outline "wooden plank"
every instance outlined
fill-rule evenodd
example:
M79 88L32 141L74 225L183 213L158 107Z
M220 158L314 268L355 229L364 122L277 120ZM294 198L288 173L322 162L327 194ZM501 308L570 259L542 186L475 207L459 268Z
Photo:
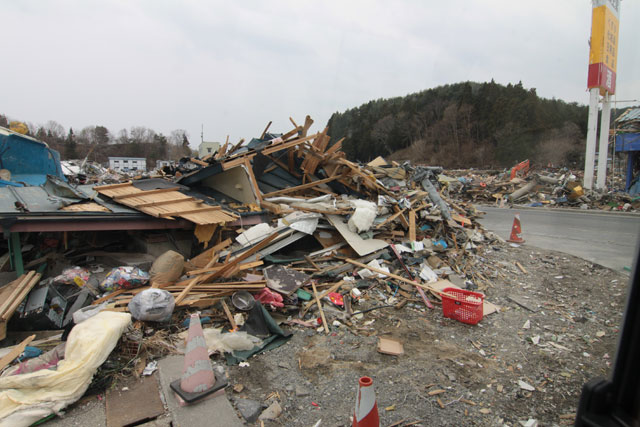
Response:
M13 348L10 352L0 359L0 372L22 353L28 344L35 339L36 335L31 335L24 340L19 344Z
M223 264L219 266L215 266L208 268L200 269L196 270L192 270L186 273L187 276L191 276L215 272L224 267ZM261 260L251 262L242 264L239 265L241 271L257 267L258 266L263 265L263 261Z
M196 256L188 262L197 267L205 265L209 262L214 253L218 252L226 248L232 244L232 240L229 238L224 241L218 244Z
M406 218L403 213L397 205L393 205L395 206L393 208L396 213L400 212L400 213L399 217L403 227L405 230L409 228L409 224Z
M93 301L91 305L97 305L109 300L121 294L125 293L128 289L119 289L107 295Z
M231 313L229 308L224 299L222 301L221 299L221 304L226 315L231 325L231 332L233 332L237 330L237 325L233 316Z
M293 187L290 187L280 190L269 193L263 195L264 198L268 198L290 193L315 187L315 186L327 183L335 180L341 176L333 176L331 177L319 180Z
M315 296L316 304L318 305L318 309L320 313L323 323L323 327L327 335L330 333L324 312L322 308L321 302L317 292L316 286L314 281L311 282L311 283L314 296Z
M267 155L286 149L299 145L315 138L317 134L312 135L297 139L286 142L277 143L269 145L268 147L261 151L262 154ZM247 158L251 159L256 156L257 152L251 152L249 153L244 153L238 157L230 160L222 164L224 170L226 170L244 163L244 159Z
M178 211L163 212L159 214L159 217L179 216L206 212L215 211L220 211L222 208L219 206L208 206L200 208L188 210Z
M382 227L388 223L392 222L394 220L404 213L407 209L401 209L403 210L398 210L397 212L390 216L381 223L376 226L375 228L377 229Z
M136 197L141 197L155 194L178 191L178 188L163 188L151 190L141 191L120 195L114 196L112 200L119 201L127 198ZM136 187L131 187L134 188Z
M260 139L263 139L265 136L272 123L272 121L269 121L261 135Z
M235 267L245 259L254 254L265 247L278 236L278 233L274 233L253 247L226 264L223 268L212 274L208 275L201 275L194 278L176 298L176 304L182 301L196 284L207 280L211 280L224 274ZM213 259L205 268L211 267L215 263Z
M252 185L254 189L254 194L256 195L259 205L262 201L262 194L258 186L258 184L255 176L253 170L252 166L249 160L246 157L244 163Z
M329 288L321 292L319 296L320 298L324 298L327 295L332 292L336 292L345 282L342 280L334 284ZM316 301L312 300L305 304L303 311L303 313L307 313L305 312L316 303Z
M135 208L140 208L153 207L176 203L181 202L189 201L193 201L196 203L201 204L205 202L202 200L197 200L192 197L182 195L185 197L164 200L160 201L154 201L145 203L137 204Z
M0 291L0 295L2 298L0 308L0 315L4 313L15 299L24 285L28 282L35 273L35 271L30 271L26 274L23 274L13 281L3 287Z
M93 189L96 190L106 190L120 188L128 187L128 186L132 185L132 181L126 181L128 182L121 183L104 185L98 186L94 186Z
M2 314L1 320L8 321L11 317L20 304L29 293L34 286L38 283L41 277L41 273L36 273L30 281L25 285L21 286L22 290L11 304Z
M409 239L412 243L416 241L416 214L414 210L410 210L409 213Z

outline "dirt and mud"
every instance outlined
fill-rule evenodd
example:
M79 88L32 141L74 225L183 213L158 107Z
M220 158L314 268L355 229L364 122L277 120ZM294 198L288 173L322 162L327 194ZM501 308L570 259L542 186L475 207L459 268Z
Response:
M350 327L333 327L329 335L314 329L295 326L293 338L281 347L249 359L248 367L234 366L228 368L230 380L241 392L228 388L228 396L233 401L243 398L261 402L265 406L277 399L284 411L276 421L265 421L265 425L312 426L320 420L323 426L349 426L354 407L358 378L365 375L373 378L382 426L518 425L533 418L541 425L572 425L582 385L591 378L608 375L613 363L619 327L625 306L629 277L575 257L527 246L513 247L502 242L479 248L483 268L491 284L485 291L487 300L501 307L500 312L486 316L476 327L443 317L441 306L426 310L417 299L401 309L383 308L367 312ZM394 356L379 353L376 348L379 335L399 339L404 344L404 355ZM369 297L357 309L384 305L383 294L374 287L367 292ZM328 310L328 324L336 318Z

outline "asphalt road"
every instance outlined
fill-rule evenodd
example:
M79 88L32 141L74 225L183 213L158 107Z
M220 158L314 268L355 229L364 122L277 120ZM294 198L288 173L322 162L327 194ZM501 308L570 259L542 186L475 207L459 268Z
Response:
M477 207L487 215L479 221L483 226L506 239L509 237L515 212L520 214L522 228L525 244L551 250L555 250L574 255L621 272L625 271L623 267L631 267L640 236L640 216L614 213L572 211L557 209L504 209L482 206Z

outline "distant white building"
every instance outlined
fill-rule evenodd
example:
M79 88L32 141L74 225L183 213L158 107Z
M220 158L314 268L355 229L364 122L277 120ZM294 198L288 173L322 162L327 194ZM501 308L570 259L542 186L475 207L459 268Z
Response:
M156 160L156 169L160 169L167 166L171 166L175 164L175 161L169 160Z
M109 168L118 172L133 172L131 171L146 172L146 158L130 157L109 157Z
M200 158L202 158L210 154L214 154L220 147L221 144L218 142L210 142L204 141L199 145L198 154Z

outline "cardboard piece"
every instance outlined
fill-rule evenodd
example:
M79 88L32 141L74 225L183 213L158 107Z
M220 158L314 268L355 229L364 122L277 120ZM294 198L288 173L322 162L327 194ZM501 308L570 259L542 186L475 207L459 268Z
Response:
M392 338L383 337L379 337L378 342L378 352L385 354L394 355L400 355L404 354L403 344L399 341Z
M362 239L358 234L351 232L341 216L334 215L326 215L328 220L338 231L347 242L356 252L360 256L364 256L383 248L387 247L388 243L382 240L376 239Z

